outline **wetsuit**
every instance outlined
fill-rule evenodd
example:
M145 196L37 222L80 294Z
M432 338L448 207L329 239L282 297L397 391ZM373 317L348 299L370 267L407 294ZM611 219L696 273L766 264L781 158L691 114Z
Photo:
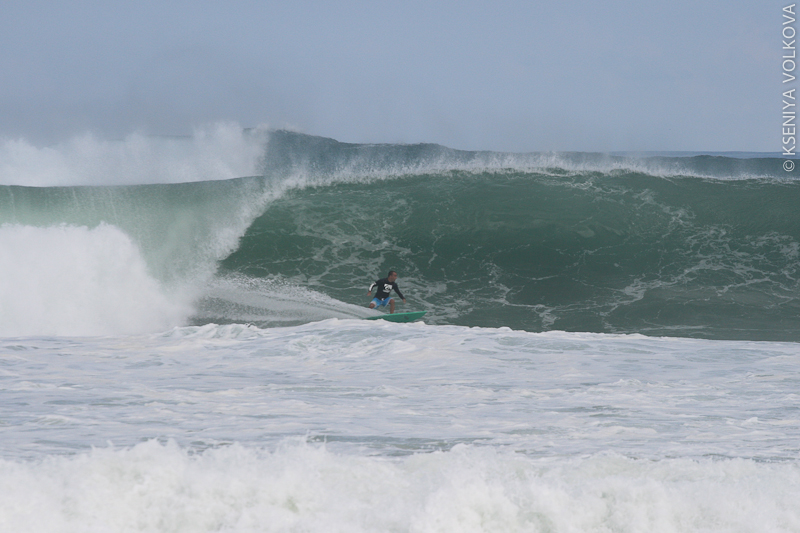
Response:
M388 278L384 278L370 284L369 292L377 286L377 291L374 297L382 301L386 299L390 294L393 289L401 299L405 299L397 286L396 282L389 282Z

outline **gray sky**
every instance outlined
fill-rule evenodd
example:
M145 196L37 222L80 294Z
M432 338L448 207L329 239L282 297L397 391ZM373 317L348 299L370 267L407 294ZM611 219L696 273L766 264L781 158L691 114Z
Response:
M519 151L709 150L780 151L782 3L774 0L716 1L457 1L194 1L60 2L52 1L0 2L0 135L46 145L86 132L112 138L135 132L185 135L198 126L219 121L237 122L243 126L287 127L348 142L435 142L456 148Z

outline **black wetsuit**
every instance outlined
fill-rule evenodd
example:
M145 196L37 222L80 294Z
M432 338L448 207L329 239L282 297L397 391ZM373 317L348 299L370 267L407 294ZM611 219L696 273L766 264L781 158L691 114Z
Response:
M373 288L377 286L377 291L375 297L380 300L384 300L388 297L393 289L399 297L404 300L404 298L397 285L396 282L389 282L388 278L384 278L372 283L368 291L371 292Z

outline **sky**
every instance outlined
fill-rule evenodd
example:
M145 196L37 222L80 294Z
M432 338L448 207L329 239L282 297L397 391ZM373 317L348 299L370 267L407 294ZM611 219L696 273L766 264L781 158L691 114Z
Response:
M458 149L514 151L780 151L781 119L781 39L783 3L773 0L715 1L469 1L206 1L46 1L0 2L0 139L22 139L43 146L88 133L113 140L134 133L183 136L204 125L225 122L250 127L286 128L347 142L394 143L434 142Z

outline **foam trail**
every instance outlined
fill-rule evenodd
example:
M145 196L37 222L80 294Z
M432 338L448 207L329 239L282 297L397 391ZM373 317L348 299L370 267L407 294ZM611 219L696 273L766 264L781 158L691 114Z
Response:
M0 185L53 186L76 185L117 185L174 183L229 179L256 174L259 160L263 153L267 133L262 129L244 131L239 125L219 123L198 128L191 137L155 137L137 133L130 134L122 141L103 140L91 134L74 137L63 143L49 147L37 147L22 139L7 139L0 142Z
M38 335L90 335L127 334L161 330L183 323L190 310L187 301L181 301L180 294L168 292L151 276L137 247L119 228L103 223L92 229L66 225L43 228L7 224L0 227L0 336Z
M365 307L346 303L305 287L296 286L279 279L267 279L249 278L242 276L220 276L207 283L202 296L196 303L192 321L198 324L217 323L251 323L263 327L295 325L332 318L363 318L373 315L374 311L369 310Z

